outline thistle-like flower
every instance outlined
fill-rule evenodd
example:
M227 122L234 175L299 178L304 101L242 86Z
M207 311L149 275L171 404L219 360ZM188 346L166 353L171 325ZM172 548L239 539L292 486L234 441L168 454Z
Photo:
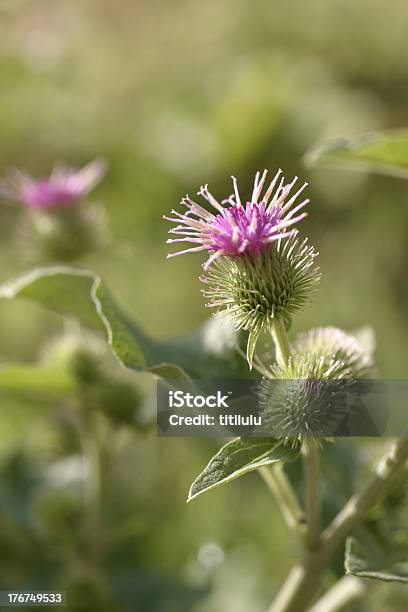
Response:
M198 193L212 206L215 212L211 212L194 201L187 195L181 202L187 208L187 212L181 213L175 210L171 211L174 217L163 217L167 220L178 224L168 232L180 236L166 241L170 243L185 242L194 246L168 255L170 257L190 252L208 251L210 255L204 266L205 271L216 260L224 255L236 258L248 255L257 256L274 242L293 235L294 231L290 228L306 216L306 212L299 212L309 203L308 198L293 206L307 185L305 182L291 197L290 194L299 177L294 178L291 183L285 185L281 170L278 171L262 196L267 174L267 169L261 174L257 172L251 199L244 205L241 200L236 178L232 176L234 193L220 203L209 191L207 185L203 186Z
M35 179L27 173L24 173L17 169L10 169L0 184L0 197L21 204L30 209L44 211L71 206L79 202L100 182L106 171L106 163L98 158L79 170L70 168L63 164L56 164L48 178Z

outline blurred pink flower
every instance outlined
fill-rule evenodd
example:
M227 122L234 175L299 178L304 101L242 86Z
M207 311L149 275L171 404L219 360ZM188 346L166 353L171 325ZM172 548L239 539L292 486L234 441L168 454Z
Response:
M0 181L0 197L22 204L28 208L39 210L47 210L76 204L86 196L102 179L106 171L106 163L102 159L97 159L80 169L70 168L64 164L55 164L50 176L46 178L35 179L30 175L17 169L12 169L8 171L4 179Z

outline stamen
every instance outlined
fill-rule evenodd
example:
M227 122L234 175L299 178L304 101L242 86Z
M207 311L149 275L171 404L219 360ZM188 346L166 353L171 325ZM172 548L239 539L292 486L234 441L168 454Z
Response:
M210 256L210 258L203 264L203 268L206 272L207 271L211 264L224 254L224 251L222 250L218 250Z
M224 209L221 205L209 191L208 189L208 185L206 184L199 189L198 195L200 195L203 197L210 203L218 210L222 213Z
M281 222L276 226L275 227L275 231L281 229L281 228L285 228L296 223L307 216L306 212L299 215L299 216L289 220L286 220L286 219Z
M231 206L237 206L237 204L234 198L234 194L232 194L225 199L221 201L221 204L228 204Z
M237 182L237 180L235 176L230 177L232 178L234 189L235 196L236 202L239 207L242 207L242 205L239 193Z
M281 207L281 206L285 200L290 191L291 187L291 185L285 185L287 186L283 187L280 195L274 203L274 206L277 207Z
M181 203L192 211L193 213L206 219L213 218L214 216L213 214L205 209L197 203L189 198L188 194L186 197L181 200Z
M283 188L284 178L284 176L282 176L277 189L269 205L267 210L269 211L277 202L279 200L280 194Z
M262 176L260 180L259 179L259 172L257 173L254 184L254 187L251 200L253 203L257 203L258 201L259 196L261 192L267 175L267 170L265 169Z
M187 253L193 252L197 252L201 251L206 250L206 247L205 246L201 246L199 247L195 247L191 248L181 251L173 253L168 254L167 257L167 258L171 258L175 256Z
M291 218L300 210L310 202L310 199L305 199L305 200L301 202L301 203L291 210L289 214L286 217L286 219L290 219Z
M297 231L293 230L292 231L283 233L279 233L271 236L267 238L267 242L273 242L271 241L281 240L282 238L291 237L295 235Z
M263 198L262 201L266 206L267 204L279 177L282 173L282 169L279 169L272 181Z
M285 205L282 209L282 212L284 212L290 208L298 197L301 194L308 184L306 181L302 186L292 197Z
M185 237L187 238L168 239L166 241L167 244L179 242L183 242L198 243L202 242L201 238L193 237Z
M249 244L250 244L248 239L244 239L241 245L238 250L239 253L243 253Z

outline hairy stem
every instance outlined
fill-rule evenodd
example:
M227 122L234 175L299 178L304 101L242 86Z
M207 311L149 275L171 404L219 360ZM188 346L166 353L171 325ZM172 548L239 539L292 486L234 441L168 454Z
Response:
M90 561L96 565L99 563L102 551L101 541L102 525L102 511L104 459L100 442L98 420L93 412L89 407L85 394L82 399L80 433L79 431L83 456L86 462L87 475L85 495L86 511L85 529L88 543L88 552Z
M89 552L94 562L97 562L100 556L101 513L102 479L102 473L100 449L98 442L90 431L84 441L84 450L89 470L87 498L88 506L88 524Z
M364 595L367 590L367 583L361 579L354 576L349 576L347 575L342 578L329 590L310 608L308 612L336 612L342 609L352 601Z
M386 492L388 488L404 468L408 458L408 436L394 442L375 468L371 478L361 491L353 495L322 535L320 546L305 556L301 565L297 565L293 568L271 607L268 612L303 612L315 596L319 588L321 574L328 566L332 558L353 528L357 526L367 512L379 502Z
M284 323L277 318L274 318L272 323L271 330L273 340L275 345L276 353L276 359L279 366L284 367L287 363L289 359L290 355L290 348L288 339Z
M302 545L305 543L305 516L290 482L285 473L281 464L277 464L270 467L259 468L259 472L264 481L273 494L288 526L296 535L299 539Z
M320 541L321 519L320 484L320 450L314 443L309 444L305 443L302 450L304 466L305 495L306 517L308 543L311 549L316 549Z
M269 612L303 612L312 598L319 586L320 580L321 569L313 563L307 562L304 560L302 564L298 564L293 567L282 587L268 611Z
M377 465L371 478L362 490L352 496L325 531L322 536L323 545L326 555L337 549L347 535L358 523L363 518L367 511L376 505L381 499L389 486L404 467L408 458L408 437L404 437L394 442L382 458Z

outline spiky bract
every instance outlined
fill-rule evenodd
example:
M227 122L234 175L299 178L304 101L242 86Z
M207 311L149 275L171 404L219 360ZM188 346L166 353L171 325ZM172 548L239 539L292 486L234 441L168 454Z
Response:
M301 241L295 236L273 244L258 255L249 255L241 258L223 257L213 263L207 274L200 279L208 285L202 294L209 299L208 306L217 309L217 313L226 313L234 322L237 328L258 333L270 325L275 316L289 326L292 314L304 308L315 292L320 279L319 269L315 264L316 251L305 240Z
M297 336L292 346L292 354L305 357L315 353L323 357L326 362L334 360L342 362L344 366L348 371L348 375L353 378L360 378L367 377L373 374L373 360L372 355L366 352L355 337L336 327L319 327L302 333Z
M271 379L263 379L260 388L260 400L263 422L275 436L293 441L304 440L311 441L329 437L338 433L346 418L357 389L355 382L357 378L368 377L373 370L372 356L366 353L354 337L337 328L328 327L314 329L298 335L291 348L293 353L285 367L274 365L271 369Z

